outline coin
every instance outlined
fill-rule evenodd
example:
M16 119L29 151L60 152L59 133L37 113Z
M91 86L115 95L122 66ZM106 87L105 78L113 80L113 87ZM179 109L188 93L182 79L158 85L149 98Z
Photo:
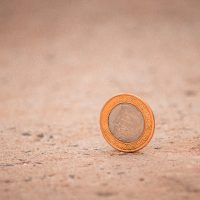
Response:
M114 97L107 101L102 110L100 116L100 125L102 133L107 142L112 146L117 149L121 151L128 152L133 152L138 150L142 148L148 144L152 137L154 132L155 122L153 113L150 107L142 100L138 97L128 94L122 94Z

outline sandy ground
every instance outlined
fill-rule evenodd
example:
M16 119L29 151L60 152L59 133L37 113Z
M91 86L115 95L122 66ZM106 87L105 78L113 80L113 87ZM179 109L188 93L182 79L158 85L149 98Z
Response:
M200 1L93 1L19 1L6 1L0 0L0 196L0 200L50 199L54 200L75 199L146 199L150 200L159 199L167 200L192 199L199 199L200 193L200 46ZM99 128L99 113L105 101L114 95L125 92L136 94L146 100L154 110L156 121L156 128L154 137L149 145L139 152L126 154L115 150L104 141Z

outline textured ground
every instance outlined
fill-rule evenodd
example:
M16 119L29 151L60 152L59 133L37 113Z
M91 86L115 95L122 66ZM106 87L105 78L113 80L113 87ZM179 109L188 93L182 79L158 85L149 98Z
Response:
M200 193L200 44L200 1L194 1L62 1L6 1L0 0L0 196L0 200L39 199L134 199L175 199L199 199ZM136 153L121 153L113 149L104 141L99 128L99 113L104 102L112 96L124 92L133 93L145 99L151 106L155 114L156 122L156 129L154 137L147 147Z

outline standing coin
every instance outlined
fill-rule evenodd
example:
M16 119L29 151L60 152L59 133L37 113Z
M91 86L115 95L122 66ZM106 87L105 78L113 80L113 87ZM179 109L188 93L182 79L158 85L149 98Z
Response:
M100 125L102 133L107 142L112 146L117 149L121 151L128 152L133 152L139 150L147 145L150 141L153 135L155 126L155 122L153 113L151 109L144 101L137 97L133 95L125 94L120 95L116 96L107 101L103 108L101 112L100 119Z

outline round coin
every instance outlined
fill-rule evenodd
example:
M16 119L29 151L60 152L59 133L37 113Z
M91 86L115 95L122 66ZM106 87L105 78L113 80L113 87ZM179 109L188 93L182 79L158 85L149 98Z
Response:
M154 132L155 124L154 116L152 111L150 107L142 100L138 97L128 94L122 94L117 96L116 96L107 101L102 110L100 116L100 125L102 133L107 142L112 146L117 149L121 151L128 152L133 152L138 150L142 148L148 144L152 137Z

